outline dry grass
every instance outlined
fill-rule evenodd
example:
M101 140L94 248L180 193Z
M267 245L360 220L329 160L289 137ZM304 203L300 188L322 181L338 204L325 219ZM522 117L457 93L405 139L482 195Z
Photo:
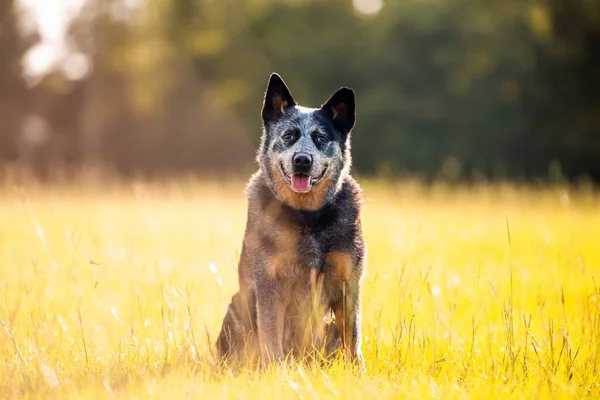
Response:
M211 367L209 340L214 341L230 297L237 288L236 265L245 223L244 182L230 182L225 185L180 180L170 183L108 185L101 188L6 184L0 191L0 397L72 398L295 398L344 397L468 398L509 397L596 398L600 395L600 200L592 193L570 193L562 189L540 189L497 186L452 189L438 185L430 191L412 183L394 185L372 182L363 184L367 197L364 212L364 228L369 251L363 298L364 350L368 373L360 378L339 362L328 368L290 366L259 375L255 370L236 375L215 372Z

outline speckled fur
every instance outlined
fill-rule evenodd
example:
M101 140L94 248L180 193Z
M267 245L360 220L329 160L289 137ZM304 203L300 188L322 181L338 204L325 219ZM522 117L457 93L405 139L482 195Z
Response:
M315 350L329 355L341 349L364 370L361 346L360 288L364 271L366 249L362 235L360 215L363 191L349 173L351 164L350 149L350 134L355 118L353 90L341 88L318 109L297 106L286 85L276 73L269 79L262 112L264 129L257 158L259 169L251 178L247 188L248 202L247 223L238 270L240 287L228 307L217 343L220 359L231 361L260 358L263 365L271 361L281 362L289 355L301 358ZM289 174L293 173L292 156L299 151L310 154L313 160L311 176L326 172L308 193L294 193L281 168ZM294 140L287 140L283 137L292 131L296 136ZM328 137L328 142L318 141L319 135ZM331 315L334 322L327 322Z

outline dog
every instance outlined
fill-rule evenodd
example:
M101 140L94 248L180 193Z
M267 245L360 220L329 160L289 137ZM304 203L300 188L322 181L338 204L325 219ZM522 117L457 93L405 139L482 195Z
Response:
M247 223L238 267L239 291L231 298L216 344L219 359L231 362L249 357L265 365L282 362L289 356L299 358L309 354L333 355L340 351L365 371L361 347L361 287L365 266L366 250L361 225L362 189L350 174L351 162L350 134L355 124L355 94L351 88L341 87L319 108L304 108L295 102L285 82L276 72L269 77L262 108L263 131L256 159L259 169L251 178L246 189L248 200Z

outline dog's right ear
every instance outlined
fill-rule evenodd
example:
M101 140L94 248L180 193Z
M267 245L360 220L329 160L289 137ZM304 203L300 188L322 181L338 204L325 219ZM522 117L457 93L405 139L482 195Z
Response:
M296 105L288 88L282 78L276 73L272 73L269 79L264 99L262 111L262 117L265 124L284 115L287 109Z
M353 90L346 87L342 87L337 91L322 105L321 109L328 113L332 120L335 127L343 134L348 134L355 124L355 95Z

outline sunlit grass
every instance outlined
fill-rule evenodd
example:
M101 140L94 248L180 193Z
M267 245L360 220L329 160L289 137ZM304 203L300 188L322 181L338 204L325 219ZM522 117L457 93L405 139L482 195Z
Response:
M99 187L4 184L0 195L0 397L88 398L93 397L219 398L420 397L536 397L597 398L600 394L600 200L593 193L503 185L452 188L436 184L431 190L417 184L363 183L366 195L363 224L368 248L368 263L363 292L364 351L368 373L360 377L340 361L325 369L312 365L280 367L261 375L250 369L237 374L215 371L210 351L231 295L237 290L236 265L245 226L244 182L201 183L191 179L150 183L111 184Z

